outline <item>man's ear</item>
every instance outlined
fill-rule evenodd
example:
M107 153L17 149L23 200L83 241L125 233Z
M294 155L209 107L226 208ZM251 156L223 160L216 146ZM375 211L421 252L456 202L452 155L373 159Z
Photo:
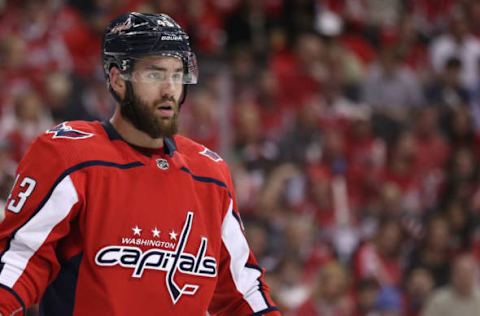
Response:
M124 96L126 88L126 83L124 79L122 77L120 72L118 68L114 66L110 69L109 76L109 80L111 87L118 95L122 100Z

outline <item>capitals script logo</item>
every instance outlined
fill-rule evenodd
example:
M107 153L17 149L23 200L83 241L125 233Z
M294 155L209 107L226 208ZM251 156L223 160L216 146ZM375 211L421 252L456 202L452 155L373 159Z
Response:
M180 273L197 276L210 277L212 278L217 276L217 264L216 259L205 255L208 244L208 239L202 236L200 246L196 254L188 253L184 251L191 230L193 217L193 212L188 212L185 223L183 227L175 250L171 251L157 248L153 248L145 251L137 247L126 246L122 245L109 245L99 250L96 255L95 261L98 266L114 266L118 265L124 268L133 269L131 276L135 278L141 278L145 270L158 270L167 272L165 279L166 285L173 303L176 304L183 295L194 295L200 286L193 284L186 284L181 287L175 282L175 273Z
M53 134L53 139L59 138L78 139L83 139L91 137L95 134L91 133L89 133L79 130L75 129L68 125L67 126L67 122L63 122L55 127L46 131L47 134Z

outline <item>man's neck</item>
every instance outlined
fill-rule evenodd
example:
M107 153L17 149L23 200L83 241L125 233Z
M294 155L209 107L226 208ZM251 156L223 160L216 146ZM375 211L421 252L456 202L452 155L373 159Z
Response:
M110 120L110 122L116 130L126 142L140 147L151 148L158 148L163 147L163 138L153 138L146 133L138 129L130 122L124 118L122 116L119 109L117 109Z

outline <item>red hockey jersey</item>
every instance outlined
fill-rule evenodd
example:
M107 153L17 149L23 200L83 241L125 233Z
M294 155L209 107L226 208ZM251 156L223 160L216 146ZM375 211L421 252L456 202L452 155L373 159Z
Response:
M65 122L48 131L34 142L20 164L15 184L6 205L5 218L0 225L0 312L6 315L40 301L41 313L48 316L63 315L204 315L208 313L222 315L279 315L277 308L273 305L263 278L263 272L257 265L244 236L242 224L238 215L232 183L227 165L216 153L182 136L165 139L163 148L152 150L134 147L123 140L109 122Z

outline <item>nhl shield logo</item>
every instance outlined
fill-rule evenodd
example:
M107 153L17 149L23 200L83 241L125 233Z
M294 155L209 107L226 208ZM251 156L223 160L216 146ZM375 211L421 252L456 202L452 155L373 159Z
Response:
M165 159L157 159L156 162L158 168L162 170L167 170L169 167L168 161Z

